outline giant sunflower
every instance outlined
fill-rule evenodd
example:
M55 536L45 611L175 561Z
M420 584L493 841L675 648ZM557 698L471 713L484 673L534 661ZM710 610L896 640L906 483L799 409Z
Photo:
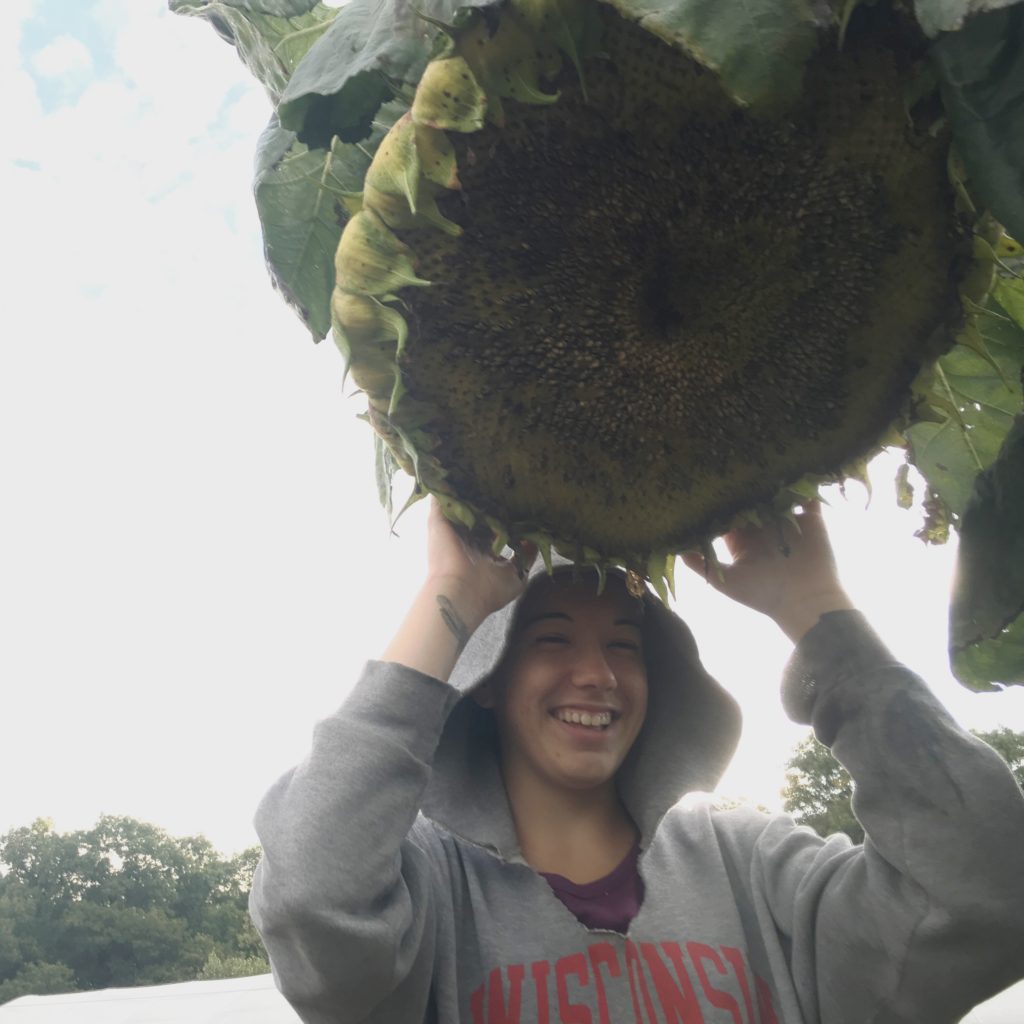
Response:
M982 330L988 318L1009 319L989 296L999 266L1009 295L1015 246L1002 226L1021 234L1021 93L1022 8L1013 4L967 19L968 3L848 2L835 9L809 0L756 0L740 5L681 0L654 8L632 0L507 0L456 7L438 0L422 9L354 2L339 12L300 0L266 0L260 30L293 57L269 87L284 128L274 127L261 183L281 185L282 164L326 152L318 195L330 194L341 230L330 281L300 295L268 230L268 258L279 282L316 333L329 295L331 327L378 436L382 492L397 465L415 477L413 499L434 492L449 515L495 548L529 539L581 563L624 566L664 591L677 552L701 546L737 521L783 515L825 482L844 479L885 443L907 445L958 419L969 441L961 399L949 392L941 361L957 344L996 369L1014 395L1003 357L1024 362L1019 343L994 356ZM171 6L214 19L258 72L265 68L242 38L256 19L249 3L173 0ZM935 522L961 511L932 493ZM337 240L318 213L321 249ZM318 41L295 57L298 36Z

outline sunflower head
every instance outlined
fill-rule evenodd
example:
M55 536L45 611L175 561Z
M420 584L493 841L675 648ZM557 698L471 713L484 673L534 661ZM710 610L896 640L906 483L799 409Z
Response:
M911 24L889 10L872 12L848 32L840 51L832 34L806 66L803 90L782 109L742 105L702 63L605 5L514 1L464 22L422 74L409 112L390 129L367 172L361 211L347 224L338 249L334 328L374 409L374 427L417 476L417 492L441 494L460 521L501 538L538 538L575 561L621 565L660 582L675 553L700 544L741 517L776 513L807 497L818 483L841 477L915 415L913 381L969 323L964 301L981 302L991 278L991 264L974 258L974 217L959 203L948 172L950 138L914 120L906 100L923 74L924 40Z

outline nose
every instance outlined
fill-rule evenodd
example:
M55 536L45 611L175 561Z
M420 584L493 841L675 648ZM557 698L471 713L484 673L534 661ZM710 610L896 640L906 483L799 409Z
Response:
M581 688L614 689L617 685L617 679L601 645L593 644L581 646L573 663L572 680L573 685Z

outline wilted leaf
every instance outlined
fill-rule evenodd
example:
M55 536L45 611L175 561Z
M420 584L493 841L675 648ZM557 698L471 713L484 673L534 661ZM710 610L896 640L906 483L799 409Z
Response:
M266 89L275 104L278 100L290 76L307 52L337 15L338 10L327 6L317 0L170 0L170 10L174 13L206 18L220 35L235 46L241 59Z
M771 105L788 102L799 94L805 63L816 49L819 26L810 0L749 0L743 3L724 3L720 0L677 0L673 3L658 3L651 0L611 0L613 6L629 19L637 21L649 32L679 47L700 63L718 73L725 88L740 102L746 104Z
M394 95L391 83L417 83L430 57L432 47L439 30L420 14L444 23L453 23L460 8L493 6L500 0L423 0L414 4L406 0L350 0L298 67L282 97L278 112L283 126L297 132L306 144L325 147L335 135L351 143L364 137L379 106Z
M958 655L969 677L968 685L976 685L979 670L999 668L1002 674L987 676L987 681L1024 684L1024 661L1013 660L1023 653L1020 617L1024 611L1024 414L1018 415L994 463L975 480L974 492L966 506L960 528L960 542L950 615L950 655L956 670ZM1019 672L1016 678L1003 678L1003 673ZM1015 623L1019 623L1010 633L1003 631ZM968 653L977 646L979 652Z
M940 78L943 101L951 124L957 148L967 170L973 192L981 198L1013 237L1024 238L1024 5L1014 6L970 17L961 30L942 35L932 47L931 56ZM919 9L933 7L989 7L995 4L946 1L919 2Z
M905 509L909 509L912 507L914 498L914 490L913 486L909 481L909 464L903 463L898 469L895 483L896 489L896 498L898 507Z
M954 514L961 515L972 492L974 477L994 460L1022 403L1020 369L1024 348L1024 332L1012 322L998 304L990 300L987 308L992 315L981 317L980 331L994 364L961 344L940 359L932 391L937 403L955 413L941 423L925 422L911 426L906 435L911 445L912 461Z
M925 542L937 545L945 544L948 540L950 531L950 511L948 507L938 494L933 490L929 490L926 494L922 503L924 518L921 528L915 532L915 536Z
M369 139L360 145L343 144L336 138L330 150L311 150L273 120L264 132L258 147L254 190L264 238L264 253L275 284L298 313L318 342L331 330L330 299L335 277L334 256L347 215L341 195L360 192L367 167L381 138L405 108L396 103L383 107Z

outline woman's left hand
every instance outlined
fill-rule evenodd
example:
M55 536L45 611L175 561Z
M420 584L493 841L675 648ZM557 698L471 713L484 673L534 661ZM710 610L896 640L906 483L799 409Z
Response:
M728 597L772 618L795 643L818 621L822 613L854 607L838 578L834 557L821 512L820 502L811 502L796 517L797 527L787 521L766 527L742 526L724 536L733 563L720 565L720 576L713 565L707 572L704 558L696 553L683 555L685 565L705 576L713 586Z

